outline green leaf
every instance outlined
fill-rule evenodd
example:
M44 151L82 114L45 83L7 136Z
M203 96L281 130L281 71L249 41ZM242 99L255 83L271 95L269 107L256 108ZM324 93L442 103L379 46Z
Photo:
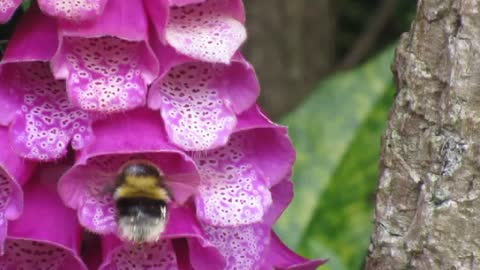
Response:
M359 69L337 75L323 83L303 106L286 118L282 123L289 126L290 135L297 150L297 160L294 171L295 191L295 199L279 221L276 229L284 241L303 255L310 257L326 257L331 259L324 269L346 270L359 269L368 244L368 239L370 234L373 204L373 195L376 183L380 140L386 121L388 110L393 98L393 85L390 67L393 56L393 48L389 48Z
M376 184L378 176L378 167L380 148L380 138L385 128L389 109L393 100L394 85L392 85L381 100L377 104L366 121L361 127L335 172L328 186L319 199L312 219L301 239L299 249L302 254L311 257L319 256L315 252L317 246L321 247L325 246L336 252L337 256L341 258L347 269L363 269L362 264L367 251L369 240L373 227L372 221ZM338 269L332 265L330 269Z
M30 0L23 0L22 3L22 7L23 11L25 11L29 9L31 5L32 1Z

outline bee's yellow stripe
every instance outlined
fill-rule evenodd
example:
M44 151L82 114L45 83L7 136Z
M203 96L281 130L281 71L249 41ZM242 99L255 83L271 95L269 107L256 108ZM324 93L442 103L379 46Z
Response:
M117 188L114 194L115 199L123 198L142 197L166 201L168 202L170 200L168 192L163 188L158 185L159 178L147 176L138 177L140 176L127 176L124 183Z

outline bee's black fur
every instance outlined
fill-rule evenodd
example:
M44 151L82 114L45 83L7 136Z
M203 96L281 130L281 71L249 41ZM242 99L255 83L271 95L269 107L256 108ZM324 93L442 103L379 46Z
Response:
M126 217L132 216L136 216L140 213L153 217L166 219L164 215L165 211L162 212L161 208L165 209L167 205L165 201L148 198L140 197L135 197L133 198L121 198L116 201L116 205L119 216Z

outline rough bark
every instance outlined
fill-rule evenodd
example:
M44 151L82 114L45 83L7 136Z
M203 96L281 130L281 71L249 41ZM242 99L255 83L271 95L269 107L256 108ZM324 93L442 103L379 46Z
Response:
M366 269L427 269L431 270L452 269L480 269L480 12L480 2L476 0L418 0L416 19L410 32L402 37L397 50L394 67L398 88L396 100L390 116L387 130L382 141L381 166L376 205L375 228L366 262Z
M250 0L245 2L247 11L249 38L245 50L247 57L256 68L262 87L262 94L260 98L260 102L269 115L276 118L291 110L307 96L332 67L335 59L335 23L336 19L333 7L334 0Z

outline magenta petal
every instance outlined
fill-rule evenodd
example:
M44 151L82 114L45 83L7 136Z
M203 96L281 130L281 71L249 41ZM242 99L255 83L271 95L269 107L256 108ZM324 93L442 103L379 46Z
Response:
M225 265L225 261L222 255L215 246L206 239L206 235L204 235L201 225L197 221L194 211L186 207L176 207L170 209L170 216L166 230L163 235L164 238L175 239L181 238L187 240L188 246L187 244L188 251L185 249L181 250L177 250L177 252L184 252L184 255L188 253L188 260L190 265L196 270L211 269L224 269ZM177 256L183 258L186 256Z
M166 230L162 236L162 240L154 244L145 244L141 246L137 246L126 243L122 243L117 239L113 237L103 237L103 246L105 259L100 269L105 270L130 269L136 269L141 265L143 269L161 270L168 269L185 269L183 266L191 264L194 269L202 270L205 269L224 269L225 263L220 253L208 242L205 239L201 228L195 219L194 212L184 207L174 207L170 209L169 221ZM186 241L188 245L173 246L173 243L178 240ZM186 261L178 262L179 258Z
M205 152L192 153L201 175L201 183L195 199L198 217L204 222L216 226L235 226L256 223L262 221L272 202L270 187L277 184L290 174L291 167L293 163L295 154L284 128L272 124L265 120L261 121L263 117L255 108L240 116L240 122L246 122L245 117L250 120L249 124L242 124L239 130L231 136L227 146Z
M169 0L170 4L170 5L175 6L183 6L193 4L201 3L207 1L205 0Z
M0 257L0 264L7 269L59 269L86 270L86 267L78 256L81 243L81 229L76 219L74 211L65 207L56 193L55 182L64 170L62 166L46 166L34 176L24 188L25 194L25 205L23 214L19 219L10 223L4 256Z
M278 219L288 206L293 198L294 192L293 182L288 177L276 185L271 188L272 199L273 203L266 214L264 218L264 223L272 227Z
M130 112L126 114L116 114L94 124L93 129L96 138L95 142L83 149L79 156L76 164L62 178L59 184L59 192L65 203L70 207L77 209L80 223L91 231L104 234L117 232L114 205L112 199L112 195L105 191L113 185L115 176L122 165L129 160L136 159L148 160L158 166L166 176L166 183L173 195L175 202L184 203L194 192L199 182L199 177L194 164L191 159L178 149L168 143L160 116L152 111L142 110Z
M88 114L78 109L72 107L67 98L63 82L54 80L47 63L35 62L5 64L2 68L2 86L0 90L9 93L15 93L16 98L21 98L23 104L10 125L10 139L16 152L24 157L37 160L52 160L60 158L65 155L70 140L74 149L80 149L92 139L90 126L91 120Z
M90 20L100 15L102 12L107 0L38 0L38 3L43 12L52 16L62 19L76 21Z
M254 225L250 225L234 227L222 227L204 226L205 233L209 242L216 246L225 259L227 264L226 269L233 269L258 270L265 261L269 259L266 255L268 250L268 244L270 240L270 228L262 224L256 224Z
M75 149L79 149L91 140L90 125L91 121L86 113L72 107L68 100L63 81L55 81L51 73L47 62L53 55L57 47L57 32L55 21L41 14L37 8L32 7L21 22L7 49L1 66L0 93L3 102L0 111L0 123L4 125L10 124L10 135L15 151L25 157L38 160L51 160L61 158L66 152L67 147L70 142Z
M22 0L1 0L0 3L0 23L6 23L11 17L17 8L22 2Z
M2 61L2 70L9 63L11 64L24 62L37 61L49 61L57 48L57 30L54 20L44 15L37 8L32 7L25 15L18 25L12 38L9 42ZM0 125L8 125L12 122L15 115L20 108L23 102L23 97L21 93L18 89L13 89L8 87L3 80L0 80L0 99L2 102L2 106L0 106Z
M179 270L174 250L171 241L167 240L163 240L153 244L145 244L141 246L137 246L128 244L122 244L118 242L119 245L105 251L108 254L99 270L112 270L135 269L154 270ZM109 241L107 237L104 241Z
M12 150L8 142L8 136L7 129L3 127L0 127L0 149L3 149L0 152L0 250L3 250L3 244L7 234L7 226L8 220L13 220L18 218L21 214L23 210L23 192L20 185L26 182L26 181L30 176L34 166L32 163L17 156Z
M16 28L13 37L9 40L8 45L2 60L2 63L12 63L36 61L49 61L52 57L57 49L58 43L58 34L55 20L41 13L39 9L34 4L22 18Z
M193 151L206 150L225 145L236 124L236 113L243 111L253 105L259 93L258 83L252 67L242 59L229 66L221 64L214 65L209 63L195 62L184 63L172 68L167 74L153 84L149 93L149 107L153 109L161 109L161 113L166 125L167 132L171 141L186 150Z
M231 59L240 46L246 39L246 30L242 23L236 18L238 10L232 3L239 2L235 0L208 0L203 3L183 6L181 7L172 7L166 29L166 41L179 52L196 59L208 62L212 62L229 63Z
M77 24L62 23L60 28L61 46L52 61L53 72L56 78L66 80L67 88L71 102L84 110L105 113L124 111L143 106L146 100L147 85L151 83L158 74L158 61L148 44L147 29L147 24L141 0L133 6L130 0L110 0L107 5L103 14L93 22ZM124 14L128 9L128 15Z
M311 260L304 258L296 254L286 246L282 242L272 230L271 237L271 241L267 256L268 260L264 269L292 270L314 270L318 267L326 262L326 260L317 259Z
M270 186L277 184L291 174L291 170L296 157L296 154L287 132L287 128L272 122L262 114L258 106L254 106L238 117L238 124L236 128L236 133L245 132L245 136L252 139L251 151L257 165L263 170L263 174Z

